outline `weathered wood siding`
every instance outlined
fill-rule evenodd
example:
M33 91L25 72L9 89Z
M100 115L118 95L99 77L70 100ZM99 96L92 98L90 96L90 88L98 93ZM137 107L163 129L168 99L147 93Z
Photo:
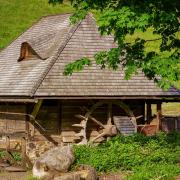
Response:
M10 148L15 149L20 149L21 143L21 137L25 136L26 128L26 117L25 115L11 114L5 114L7 113L6 112L13 113L26 113L26 105L24 104L0 104L0 136L1 134L0 141L0 148L5 148L6 144L6 134L10 139ZM5 113L1 113L4 112L5 112Z
M25 122L26 118L24 115L8 114L2 114L0 113L0 132L5 132L12 133L20 131L24 131L26 130L26 126ZM17 105L0 105L0 112L5 112L16 113L26 113L26 107L25 105L21 105L15 104Z
M30 123L30 127L29 131L31 132L31 140L34 141L48 141L52 142L56 144L60 142L60 105L59 101L55 100L45 100L42 105L37 115L35 123Z
M4 114L0 116L0 131L10 132L14 132L21 131L27 132L29 141L36 142L41 142L48 141L54 144L58 144L62 142L66 142L69 143L74 142L78 142L79 138L74 135L82 129L75 127L71 126L74 124L79 124L81 120L74 116L78 114L84 115L87 112L82 109L83 106L89 109L99 100L44 100L44 101L38 113L35 123L31 122L33 121L28 122L28 116L12 115L4 115ZM33 105L28 104L28 109L26 104L20 105L15 104L6 106L4 105L0 106L2 112L6 112L31 113L33 109ZM107 117L108 105L106 104L97 108L91 115L104 124L108 123L107 122ZM140 101L141 102L135 101L127 101L126 104L129 104L130 109L134 112L135 116L144 115L144 103ZM98 132L101 130L99 126L91 120L89 120L87 126L87 137L91 139L98 135ZM128 116L124 111L116 105L112 105L112 116Z

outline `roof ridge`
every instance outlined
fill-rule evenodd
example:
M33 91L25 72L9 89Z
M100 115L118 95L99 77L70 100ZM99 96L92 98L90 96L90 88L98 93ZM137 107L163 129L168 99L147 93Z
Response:
M30 96L31 96L35 95L36 92L50 70L53 66L57 60L63 50L68 43L71 38L74 34L82 22L81 20L79 23L78 23L70 29L67 35L61 45L58 49L56 54L54 56L50 61L47 67L44 71L41 76L32 89L31 92Z
M39 19L50 17L64 15L69 15L74 13L72 13L68 12L70 13L66 13L52 14L48 15L44 15Z
M13 43L25 33L32 28L42 20L49 17L58 16L63 15L74 14L72 13L61 13L63 14L58 14L46 15L42 16L39 18L37 18L39 19L33 22L32 23L27 29L24 30L26 31L24 31L18 35L18 36L11 40L9 44L5 47L1 49L0 48L0 53L1 53Z

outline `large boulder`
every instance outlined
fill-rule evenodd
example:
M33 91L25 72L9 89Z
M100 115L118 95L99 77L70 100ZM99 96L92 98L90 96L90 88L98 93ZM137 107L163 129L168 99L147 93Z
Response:
M35 161L35 163L33 167L33 174L34 176L44 180L48 180L52 179L58 174L64 173L67 172L70 167L73 163L75 158L74 159L74 154L72 148L69 146L64 146L62 147L56 147L47 151Z

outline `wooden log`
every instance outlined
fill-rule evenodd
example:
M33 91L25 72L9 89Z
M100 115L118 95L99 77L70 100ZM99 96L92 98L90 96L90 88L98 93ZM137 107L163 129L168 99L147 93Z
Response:
M78 133L75 133L75 136L78 137L84 137L84 129L80 129L82 130Z
M38 100L38 103L36 103L31 114L32 117L33 115L33 119L36 119L36 117L40 109L43 102L42 98L41 100Z
M21 140L21 149L22 163L22 167L26 167L26 140L27 139L23 138Z
M105 128L103 124L95 118L90 115L89 114L89 118L101 127L104 128Z
M157 124L158 122L157 126L157 130L158 132L161 128L161 124L162 110L161 103L158 103L157 106Z
M10 149L10 137L8 136L6 136L6 151L8 152Z

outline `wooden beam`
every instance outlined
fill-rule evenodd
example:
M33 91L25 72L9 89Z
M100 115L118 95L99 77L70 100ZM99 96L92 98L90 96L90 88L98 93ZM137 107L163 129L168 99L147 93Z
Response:
M36 135L35 134L35 123L37 125L44 130L42 127L43 126L40 126L38 122L35 121L36 117L37 116L43 101L43 99L39 100L38 101L35 105L31 114L30 113L31 119L29 120L33 121L33 125L32 136Z
M162 110L161 103L158 103L157 106L157 130L158 132L161 128L161 124Z
M29 129L30 129L29 125L30 117L28 116L26 116L26 122L25 123L27 136L27 137L29 141L30 136L30 132ZM26 105L26 113L29 114L29 107L30 106Z
M36 117L41 107L43 100L43 99L39 100L38 101L35 105L31 114L31 116L33 116L35 120L36 118Z
M36 103L39 101L36 99L20 99L22 98L15 99L11 98L13 99L5 99L4 97L4 99L0 97L0 102L4 103L5 102L10 102L15 103L13 102L20 103Z
M63 100L72 99L89 99L106 100L113 100L111 99L118 100L128 100L126 99L133 100L147 100L157 102L157 101L164 102L180 102L180 97L178 96L174 97L168 96L163 97L161 96L157 97L159 96L40 96L35 98L42 99L65 99Z

